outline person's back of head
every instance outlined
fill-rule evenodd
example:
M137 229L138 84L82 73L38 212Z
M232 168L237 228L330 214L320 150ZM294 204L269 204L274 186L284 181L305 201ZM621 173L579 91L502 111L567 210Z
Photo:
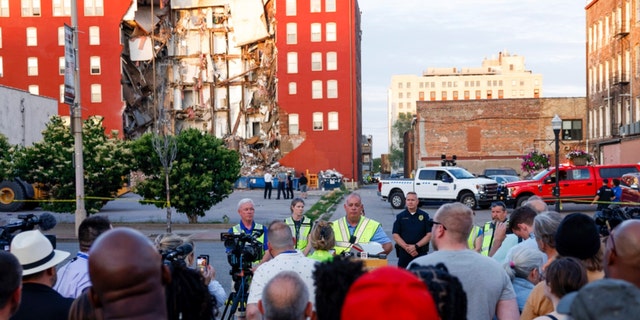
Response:
M620 180L616 178L615 177L612 181L614 186L618 187L619 185L620 187Z
M304 282L296 272L290 271L282 271L272 278L266 285L263 290L262 297L258 304L259 307L266 320L303 320L311 316L312 308L311 302L309 302L309 292Z
M594 220L590 217L581 213L573 213L568 215L563 219L558 227L555 238L556 248L559 255L567 257L573 257L579 259L589 271L602 271L602 247L597 227Z
M124 317L142 319L155 319L167 317L164 285L170 282L170 276L168 268L163 265L161 256L150 240L138 231L130 228L116 228L106 232L95 241L89 253L89 273L93 285L89 291L92 303L96 307L102 308L105 319Z
M537 213L541 213L544 212L548 210L548 206L547 205L542 198L536 195L532 195L534 196L529 197L525 203L523 205L531 208Z
M409 270L417 275L426 285L431 294L438 309L441 320L450 320L465 319L467 315L467 297L460 281L456 276L450 274L443 262L436 265L423 266L418 264L412 264Z
M310 235L310 242L312 246L315 250L329 250L335 247L335 237L331 222L321 221L317 221Z
M361 276L366 272L362 260L338 255L334 257L331 261L324 262L316 264L316 268L313 272L314 284L316 292L315 296L316 320L331 320L340 319L340 313L347 292L352 284Z
M433 218L437 217L438 221L437 222L443 225L452 241L459 244L467 245L467 241L473 225L473 211L464 204L456 202L442 205L436 212Z
M88 252L88 251L95 240L103 233L112 228L111 224L109 220L106 216L97 215L93 215L84 219L78 228L78 242L79 240L80 251L84 252Z
M15 313L19 307L21 296L22 268L17 258L11 253L4 251L0 251L0 278L0 317L6 317L3 319L9 319L11 315Z
M85 291L77 297L73 302L70 308L69 312L69 316L68 320L103 320L101 308L95 308L91 303L88 291Z
M551 262L545 271L545 281L551 293L558 298L561 298L567 294L578 290L588 283L588 280L585 268L579 260L571 257L559 257Z
M269 225L268 230L268 243L270 250L274 250L276 254L282 251L294 249L294 242L292 233L290 227L282 221L274 221Z
M555 236L557 229L560 224L562 220L562 216L558 213L554 211L548 211L538 214L534 219L534 233L536 240L548 247L555 250L556 246L555 241Z
M578 291L571 292L563 297L558 304L557 309L558 313L571 316L569 318L575 320L590 320L594 319L603 320L636 319L640 313L640 289L629 282L617 279L603 279L588 283Z
M621 222L610 234L606 246L606 251L604 259L604 269L607 277L625 280L635 284L636 286L640 287L640 246L637 244L640 243L640 220L635 219L632 219Z
M522 245L514 247L510 261L504 262L504 268L511 279L513 281L515 277L525 279L536 285L540 278L542 265L545 263L544 255L541 251L534 247Z

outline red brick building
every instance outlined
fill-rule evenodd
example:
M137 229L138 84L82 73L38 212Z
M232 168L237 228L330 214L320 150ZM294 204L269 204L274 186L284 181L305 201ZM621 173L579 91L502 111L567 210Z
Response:
M6 86L28 91L34 94L55 98L59 101L58 110L60 115L69 115L69 106L63 103L62 96L64 77L64 24L71 25L71 10L69 1L61 0L9 0L0 2L0 84ZM117 130L122 134L122 107L120 53L120 22L131 3L126 1L77 0L79 59L81 87L81 103L83 119L94 114L104 116L104 124L108 131Z
M413 148L412 153L415 160L414 169L424 166L439 165L443 153L449 159L456 154L458 165L466 168L473 173L478 173L488 167L511 167L520 172L521 157L533 149L550 155L553 163L555 152L554 134L551 125L551 120L557 113L563 121L563 127L570 125L584 128L586 103L586 98L531 98L525 99L476 100L462 101L417 101L417 117L413 129ZM566 162L564 156L566 152L575 148L585 149L587 143L585 130L574 129L561 132L560 162Z
M360 147L362 134L361 115L361 80L360 59L361 45L360 12L357 0L314 0L310 1L276 0L276 19L278 23L276 33L278 73L277 96L280 113L281 150L285 156L279 161L284 165L305 171L316 173L321 170L335 169L348 178L359 180L362 163Z

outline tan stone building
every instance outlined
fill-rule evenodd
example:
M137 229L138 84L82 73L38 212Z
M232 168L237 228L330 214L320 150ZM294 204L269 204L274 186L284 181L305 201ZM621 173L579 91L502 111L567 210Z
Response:
M587 137L590 151L596 156L598 162L603 164L618 163L636 163L640 161L640 100L640 0L593 0L586 5L587 95Z
M414 160L413 169L425 166L439 165L443 153L449 159L455 154L457 158L457 165L465 168L474 173L481 173L485 167L511 167L521 173L522 156L534 149L550 155L552 162L555 156L555 144L551 121L556 113L563 121L563 127L570 126L574 129L561 130L560 163L565 162L564 154L573 149L586 147L586 133L582 129L586 120L586 98L546 98L446 101L417 101L417 116L413 128L413 147L410 151Z
M392 128L400 113L416 114L417 101L445 101L524 98L538 98L542 96L542 75L525 69L524 57L506 52L498 52L497 57L485 58L482 62L481 67L449 68L428 68L421 76L415 75L396 75L392 76L388 97L388 127ZM388 140L391 146L391 131Z

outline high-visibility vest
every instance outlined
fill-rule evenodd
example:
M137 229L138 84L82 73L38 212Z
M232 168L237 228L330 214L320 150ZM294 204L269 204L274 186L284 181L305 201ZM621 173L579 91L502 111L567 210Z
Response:
M239 223L232 228L234 234L235 233L240 233L244 232ZM258 223L254 223L254 227L253 225L252 231L257 229L259 230L263 230L264 226ZM255 239L262 244L263 244L263 250L264 248L264 237L265 233L259 236L259 237ZM257 259L257 260L251 263L256 264L260 262L262 258L262 256ZM244 233L248 234L247 232Z
M348 228L346 217L334 221L332 226L335 236L336 244L334 248L335 250L335 254L339 254L348 249L351 244L349 242L351 235ZM356 238L355 243L365 243L370 242L380 224L373 220L362 216L356 228L354 234Z
M304 216L303 215L298 233L296 233L294 220L290 217L286 218L285 222L290 228L296 240L295 249L304 250L308 244L308 236L310 232L312 227L310 219Z
M488 221L490 222L485 223L483 233L483 240L481 254L487 256L489 255L490 248L491 248L494 237L494 228L496 228L492 226L492 221ZM508 220L506 220L505 223L508 223Z
M474 250L475 248L475 242L478 237L478 235L480 228L479 226L474 225L471 230L471 232L468 239L468 248Z

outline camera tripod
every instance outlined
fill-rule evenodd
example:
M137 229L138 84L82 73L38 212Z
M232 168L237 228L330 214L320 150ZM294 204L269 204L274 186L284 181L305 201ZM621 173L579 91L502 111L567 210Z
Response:
M238 317L245 318L246 316L246 309L249 292L249 287L253 274L250 268L238 271L232 269L230 273L234 282L234 291L231 292L225 303L225 307L221 319L226 319L233 320L236 310L238 314Z

